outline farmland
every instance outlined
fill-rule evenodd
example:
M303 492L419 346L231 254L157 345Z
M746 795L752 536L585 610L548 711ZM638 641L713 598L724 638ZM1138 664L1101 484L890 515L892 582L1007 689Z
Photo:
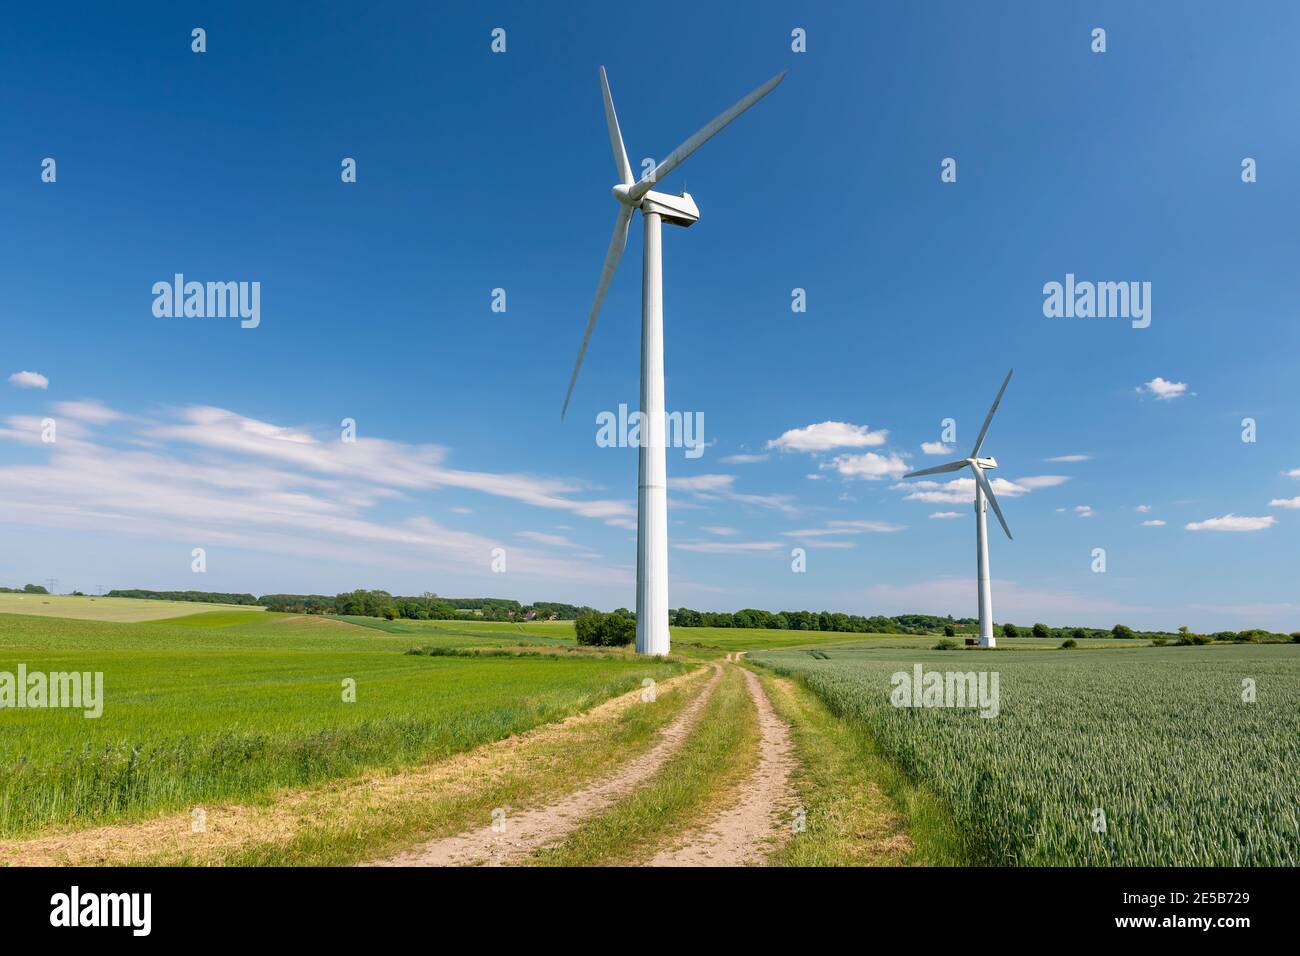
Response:
M256 610L182 605L185 615L134 623L0 613L0 670L95 671L104 672L104 716L89 720L73 709L7 709L0 714L0 836L16 836L55 826L85 826L213 800L258 800L277 788L309 785L372 767L397 766L457 752L581 711L612 695L633 689L647 676L659 679L681 671L680 665L615 656L562 655L519 657L412 656L406 650L433 641L454 649L557 642L548 625L435 627L411 623L418 633L390 632L317 617L275 615ZM109 617L178 609L164 601L105 605ZM355 680L356 702L343 701L343 680Z
M826 648L818 658L801 651L769 650L751 656L779 673L798 676L837 713L863 722L887 759L945 803L969 843L969 855L977 863L1013 865L1296 865L1300 838L1296 812L1300 802L1300 649L1294 646L1132 647L1056 652L1043 649L955 652L865 645ZM927 670L995 670L1000 673L1001 703L999 716L988 720L972 709L897 708L890 705L891 675L919 663ZM1243 680L1254 680L1258 700L1243 703Z

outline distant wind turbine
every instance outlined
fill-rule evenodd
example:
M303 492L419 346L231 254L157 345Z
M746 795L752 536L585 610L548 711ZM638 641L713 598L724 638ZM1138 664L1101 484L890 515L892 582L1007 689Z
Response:
M979 458L979 453L993 418L1012 375L1011 369L1004 380L988 413L969 457L959 460L909 473L902 477L909 478L952 472L968 467L972 470L976 483L975 511L976 517L979 611L979 640L982 647L996 647L996 640L993 632L986 520L986 503L991 504L997 518L1008 538L1013 537L984 472L997 467L997 462L993 457Z
M669 653L665 436L661 235L661 223L688 227L699 219L699 210L688 192L678 196L651 191L652 187L713 136L775 88L785 76L785 70L757 88L681 144L640 181L634 181L604 67L599 68L605 112L619 182L611 190L619 205L615 225L562 411L564 418L598 314L623 252L634 210L641 209L644 225L640 406L642 415L639 451L637 597L636 650L642 654L661 655Z

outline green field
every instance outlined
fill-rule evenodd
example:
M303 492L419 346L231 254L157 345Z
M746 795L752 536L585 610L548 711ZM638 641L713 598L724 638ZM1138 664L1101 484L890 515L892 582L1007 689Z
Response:
M510 625L441 626L458 622L410 623L419 633L385 631L317 617L283 615L230 607L214 611L190 604L188 617L139 624L0 614L0 670L103 672L105 702L102 718L86 719L78 709L4 709L0 720L0 836L16 836L54 825L82 826L222 800L257 800L277 788L307 785L370 767L400 765L466 749L582 710L607 697L638 687L645 676L662 679L682 670L676 663L579 654L512 658L430 657L405 654L413 645L439 641L450 647L493 647L521 644L519 630ZM525 624L525 637L546 644L563 628ZM149 613L155 601L133 601L145 608L105 607L112 616ZM343 679L356 680L356 703L342 701Z
M942 799L969 840L976 862L1006 865L1296 865L1300 854L1300 648L1296 645L1149 647L1101 641L1111 646L1087 651L1012 650L943 652L882 646L827 648L823 660L801 651L762 651L753 660L804 680L836 712L865 723L882 753L907 775ZM997 671L1000 676L1000 713L987 719L974 710L896 708L890 704L891 674L911 670L915 662L928 671ZM1243 679L1255 681L1257 701L1242 702Z

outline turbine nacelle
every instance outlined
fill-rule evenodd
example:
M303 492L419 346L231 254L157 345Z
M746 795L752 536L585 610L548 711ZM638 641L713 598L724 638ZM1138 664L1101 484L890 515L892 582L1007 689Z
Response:
M988 470L997 468L997 460L991 457L985 458L972 458L966 459L966 462L974 466L976 466L984 470Z

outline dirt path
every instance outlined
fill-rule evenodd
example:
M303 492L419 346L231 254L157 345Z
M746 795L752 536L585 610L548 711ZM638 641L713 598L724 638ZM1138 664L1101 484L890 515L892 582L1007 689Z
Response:
M747 669L742 669L749 692L757 708L760 728L759 763L740 790L736 802L703 827L686 835L683 842L661 852L650 861L650 866L737 866L761 864L765 858L790 832L789 814L796 800L790 778L795 765L790 728L776 713L757 677Z
M700 715L722 676L722 666L714 664L714 673L703 690L662 733L660 741L648 751L623 766L613 774L550 805L507 814L503 819L504 827L498 830L497 823L450 837L434 840L391 857L362 865L401 866L509 865L520 863L534 851L548 844L559 841L578 828L586 819L607 809L649 779L677 752L693 731Z
M50 834L26 839L0 841L0 866L105 866L186 859L193 863L220 863L224 854L240 847L267 841L287 841L303 831L332 826L347 827L354 813L377 814L433 793L448 796L477 789L508 774L525 754L566 740L579 747L588 728L609 724L642 700L641 688L607 700L582 713L435 762L398 771L379 770L312 788L281 792L265 805L216 804L207 806L205 831L194 833L190 812L168 812L146 820ZM693 674L683 674L659 683L660 692L696 679Z

